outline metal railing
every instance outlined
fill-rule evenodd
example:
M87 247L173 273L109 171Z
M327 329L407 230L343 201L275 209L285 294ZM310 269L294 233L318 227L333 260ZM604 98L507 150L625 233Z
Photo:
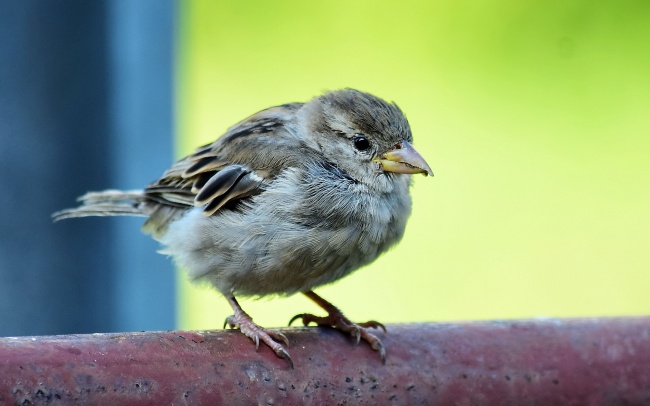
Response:
M295 370L263 345L257 353L252 342L237 331L182 331L0 338L0 404L91 404L95 405L150 404L226 405L247 404L376 404L513 405L647 404L650 400L650 317L630 318L574 319L543 319L445 324L423 324L389 325L387 334L378 333L389 351L386 364L382 365L379 355L366 344L355 345L352 339L332 329L318 328L291 328L282 330L291 342L290 352L295 363Z

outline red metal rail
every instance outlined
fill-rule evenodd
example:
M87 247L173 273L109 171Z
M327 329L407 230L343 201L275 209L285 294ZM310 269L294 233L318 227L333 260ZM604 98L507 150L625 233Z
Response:
M235 331L188 332L184 331L7 338L0 338L0 404L87 404L100 405L161 404L194 405L278 404L374 404L521 405L650 404L650 317L600 319L553 319L447 324L390 325L382 338L388 349L387 363L382 365L379 355L364 344L355 346L349 338L333 330L318 328L283 329L291 343L290 352L296 365L294 370L264 346L256 353L252 341Z

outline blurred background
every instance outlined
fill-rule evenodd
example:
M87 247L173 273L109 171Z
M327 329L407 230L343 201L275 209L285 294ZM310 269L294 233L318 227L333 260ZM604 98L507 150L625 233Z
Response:
M50 224L50 212L73 205L76 197L90 190L139 188L156 179L175 160L221 135L230 125L268 106L306 100L328 90L351 86L399 103L411 123L416 147L434 170L435 178L416 177L413 189L414 210L402 243L369 266L318 292L341 308L353 320L377 319L386 323L542 317L610 316L650 313L650 121L646 118L650 107L650 3L638 1L492 1L379 2L219 1L42 1L0 2L0 200L0 335L152 330L175 328L219 329L231 308L214 290L190 285L164 256L156 254L157 244L137 231L143 219L93 218ZM282 326L297 312L320 311L301 295L292 297L241 301L243 307L263 326Z

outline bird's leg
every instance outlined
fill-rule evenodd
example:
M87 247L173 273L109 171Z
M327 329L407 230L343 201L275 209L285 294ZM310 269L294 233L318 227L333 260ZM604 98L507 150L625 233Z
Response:
M227 325L233 328L238 327L242 333L253 340L256 345L256 350L259 350L259 342L261 341L273 350L278 357L287 359L292 369L295 367L289 354L279 342L280 341L289 347L289 341L285 335L276 330L266 329L254 323L252 319L241 307L233 295L226 298L234 311L234 315L227 317L224 324L224 329Z
M302 319L303 323L306 327L309 323L313 322L320 326L329 326L341 330L350 334L357 339L357 343L362 339L368 342L374 350L379 351L382 360L385 364L386 353L385 348L380 339L367 330L369 328L381 328L385 333L386 330L383 324L373 320L363 323L353 323L335 306L312 291L302 292L305 295L326 311L329 315L321 317L305 313L296 315L290 320L289 325L298 319Z

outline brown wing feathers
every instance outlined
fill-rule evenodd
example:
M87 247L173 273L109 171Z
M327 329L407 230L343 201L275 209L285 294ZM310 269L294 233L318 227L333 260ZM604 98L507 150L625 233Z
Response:
M260 185L263 179L255 174L249 169L242 165L231 165L216 155L214 150L204 146L196 153L179 162L162 177L156 184L149 186L146 190L147 196L158 203L165 204L187 206L204 206L204 214L208 216L213 214L227 203L250 194Z
M203 156L197 160L183 172L182 177L186 179L194 176L198 174L203 172L207 172L221 169L228 165L228 161L222 159L217 156Z
M163 204L193 206L204 206L204 214L208 216L213 214L227 203L254 194L266 178L271 176L268 170L253 170L248 166L237 162L241 157L235 151L241 152L241 148L232 148L232 145L244 141L248 136L272 135L282 128L293 114L302 104L293 103L264 110L235 125L221 138L216 142L202 146L186 158L178 162L157 182L145 190L146 195L153 200Z
M142 191L117 191L111 190L87 194L81 198L83 204L76 208L61 211L53 215L55 220L72 217L122 215L140 215L149 217L143 227L145 231L160 236L166 229L168 224L190 207L204 206L203 211L206 216L212 215L226 204L260 192L264 180L269 181L278 171L274 169L273 160L265 156L243 154L241 149L250 151L259 147L259 143L251 143L249 137L264 137L282 134L284 126L302 104L294 103L275 107L262 111L235 125L219 140L201 147L184 159L177 162L157 181Z
M206 204L203 213L207 216L212 215L224 205L230 201L240 198L249 194L261 184L262 179L254 174L249 170L239 165L234 165L214 174L197 195L194 204L198 206Z

